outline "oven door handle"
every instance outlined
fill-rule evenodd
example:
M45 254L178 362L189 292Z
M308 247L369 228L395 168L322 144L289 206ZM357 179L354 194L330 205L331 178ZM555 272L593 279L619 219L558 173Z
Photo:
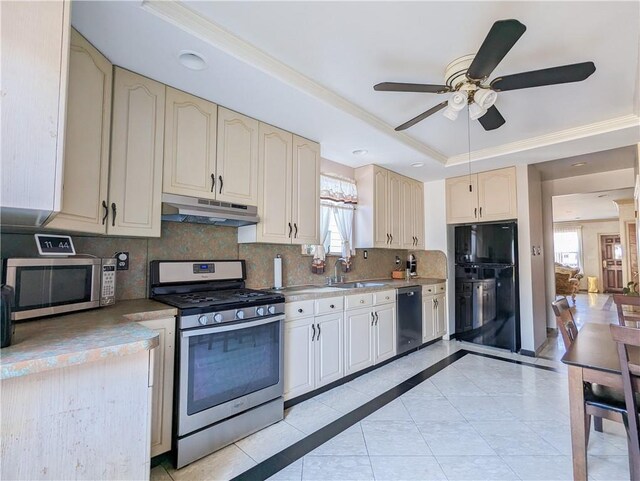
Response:
M195 336L204 335L254 327L285 320L284 319L284 315L279 315L266 318L262 318L257 320L243 323L227 324L222 324L210 327L205 329L201 328L196 328L181 332L181 338L183 339Z

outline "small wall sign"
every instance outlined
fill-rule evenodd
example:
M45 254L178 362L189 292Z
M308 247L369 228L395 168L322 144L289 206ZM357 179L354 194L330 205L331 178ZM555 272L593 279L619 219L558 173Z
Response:
M76 253L71 237L67 235L52 235L36 234L34 235L39 254L45 256L74 256Z

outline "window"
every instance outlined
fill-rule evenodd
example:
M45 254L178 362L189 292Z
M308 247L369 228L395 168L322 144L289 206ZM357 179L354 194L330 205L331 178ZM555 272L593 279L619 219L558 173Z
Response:
M581 227L563 227L554 229L554 250L555 262L575 268L581 268L582 264L582 250Z
M329 226L326 246L328 246L328 249L326 249L326 253L329 254L341 255L342 251L342 240L339 233L337 223L334 215L330 215ZM324 206L321 208L330 208Z

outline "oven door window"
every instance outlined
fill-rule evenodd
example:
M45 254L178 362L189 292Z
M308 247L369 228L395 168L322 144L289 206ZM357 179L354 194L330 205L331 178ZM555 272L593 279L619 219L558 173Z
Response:
M196 335L189 338L188 357L188 389L187 414L190 415L279 383L280 369L280 320L269 324L203 335Z
M19 267L16 272L16 311L41 308L74 303L91 302L92 283L93 266L66 266L48 267L34 266L32 267Z

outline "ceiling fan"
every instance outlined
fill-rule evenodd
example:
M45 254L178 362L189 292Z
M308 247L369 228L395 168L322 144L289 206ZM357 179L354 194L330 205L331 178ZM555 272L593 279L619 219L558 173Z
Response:
M496 78L487 84L487 79L501 61L526 30L526 26L514 19L495 21L477 54L463 56L450 63L445 70L445 85L385 82L374 85L374 90L381 91L436 93L436 94L451 93L449 98L394 129L398 131L405 130L439 111L446 108L444 115L451 120L455 120L458 114L465 106L469 105L469 115L472 120L478 120L485 130L494 130L503 125L506 121L494 105L498 92L586 80L595 70L594 62L584 62L509 75Z

